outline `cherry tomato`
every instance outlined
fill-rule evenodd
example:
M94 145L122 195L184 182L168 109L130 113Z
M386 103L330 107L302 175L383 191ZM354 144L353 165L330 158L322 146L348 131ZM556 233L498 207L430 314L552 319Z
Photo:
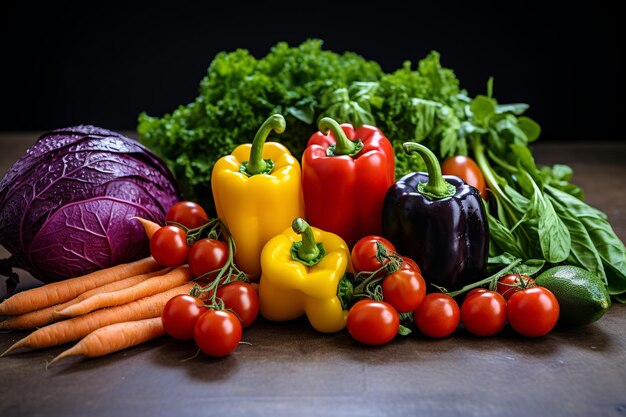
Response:
M236 348L242 337L242 328L240 320L231 312L223 310L210 310L199 317L196 323L194 330L194 339L199 348L206 354L210 356L217 357L225 356L229 354Z
M209 219L204 209L197 203L189 201L182 201L173 205L168 211L166 215L166 221L169 221L179 223L189 229L200 227Z
M498 279L497 290L498 293L502 294L504 298L508 301L511 296L515 293L522 289L533 286L535 282L533 278L525 275L515 274L508 274Z
M369 235L362 238L355 244L351 252L352 265L357 273L363 271L374 271L378 269L383 265L376 257L378 249L377 242L382 243L385 247L388 253L388 254L396 252L395 247L386 239L382 237L373 235Z
M399 317L397 311L389 304L383 301L377 301L366 299L358 302L351 307L347 317L347 328L352 337L359 342L369 345L382 345L387 343L395 337L399 328Z
M150 240L150 248L151 254L160 265L167 266L178 266L184 264L187 260L189 249L186 240L186 232L180 228L172 225L168 225L160 228L154 233Z
M408 257L404 256L402 256L403 262L401 269L411 269L416 271L420 273L421 275L421 270L417 264L414 260Z
M466 300L471 297L478 294L484 293L489 291L488 289L479 287L471 290L465 295L464 300Z
M459 155L446 159L441 166L442 173L445 175L453 175L461 178L468 184L473 186L478 189L483 199L487 198L485 181L483 175L478 166L470 157Z
M551 291L543 287L536 286L534 287L525 289L512 294L508 302L507 309L507 315L510 326L519 334L530 337L537 337L545 335L553 329L558 320L560 309L557 299Z
M394 307L398 312L402 313L411 312L418 308L424 299L426 292L426 285L421 273L415 270L407 269L401 269L388 275L382 282L382 287L383 299Z
M181 294L173 297L165 305L161 317L164 328L167 334L177 339L184 340L191 340L194 336L194 328L197 321L200 316L208 310L201 300L195 297L188 295Z
M453 333L458 326L460 321L460 310L456 301L451 297L445 294L439 293L432 293L427 295L421 305L413 314L415 325L424 335L434 338L443 338Z
M493 335L501 331L505 327L507 310L506 302L500 293L493 291L487 291L483 292L479 292L466 298L461 307L461 321L466 329L471 333L480 336L488 336Z
M190 269L194 277L198 277L210 271L222 268L228 260L229 254L227 243L215 239L205 238L196 242L191 248L189 252L188 261ZM207 281L212 281L218 274L217 272L206 277Z
M259 297L254 287L248 283L237 281L218 288L217 295L224 303L225 308L232 309L241 321L243 329L254 322L259 312Z

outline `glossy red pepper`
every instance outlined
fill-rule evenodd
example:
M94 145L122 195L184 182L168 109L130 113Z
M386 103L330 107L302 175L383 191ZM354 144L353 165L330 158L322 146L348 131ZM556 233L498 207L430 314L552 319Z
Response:
M394 182L394 157L392 145L380 130L372 126L365 125L355 129L351 124L340 124L329 118L321 118L318 127L320 131L312 135L302 156L302 183L306 216L311 225L338 235L351 247L362 237L368 235L381 235L382 207L386 191Z

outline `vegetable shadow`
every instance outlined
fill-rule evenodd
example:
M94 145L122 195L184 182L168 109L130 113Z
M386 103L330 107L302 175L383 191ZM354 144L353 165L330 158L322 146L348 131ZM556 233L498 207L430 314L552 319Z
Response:
M621 351L620 346L613 340L611 336L603 327L601 323L596 322L584 326L578 327L557 326L551 333L558 337L560 343L569 345L581 349L601 354L610 353Z
M106 355L106 356L92 358L82 357L69 357L49 365L49 363L52 359L65 350L73 346L73 343L57 347L46 350L45 361L43 364L47 372L53 372L59 375L67 375L84 372L89 372L102 369L113 366L124 366L125 363L131 361L139 361L142 356L151 354L165 338L159 338L144 344ZM42 357L42 351L32 351Z
M236 370L238 366L237 355L237 350L233 353L225 357L219 358L210 357L199 350L193 340L187 341L181 341L166 336L161 341L160 345L151 356L150 359L155 366L161 367L176 368L185 371L191 378L205 382L214 382L228 379ZM237 349L242 349L240 345Z

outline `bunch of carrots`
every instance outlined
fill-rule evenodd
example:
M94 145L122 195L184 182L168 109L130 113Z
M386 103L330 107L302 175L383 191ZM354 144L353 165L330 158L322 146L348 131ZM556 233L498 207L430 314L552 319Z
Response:
M114 266L82 276L42 286L16 294L0 304L0 316L8 316L0 325L0 330L18 330L37 329L8 348L0 357L20 348L41 349L78 341L74 346L55 357L49 364L70 356L98 357L149 341L165 334L161 318L165 304L176 295L189 294L194 286L192 273L187 265L163 268L152 256L132 262ZM157 224L139 218L149 238L161 227Z
M51 363L69 356L97 357L121 350L150 340L165 334L160 316L167 301L176 295L189 293L194 284L190 282L192 275L187 266L165 269L152 258L148 257L131 263L122 264L83 276L49 284L19 293L0 304L0 315L9 315L7 319L0 323L0 330L11 330L38 329L8 348L1 356L20 348L42 349L72 342L79 341L76 345L57 356Z

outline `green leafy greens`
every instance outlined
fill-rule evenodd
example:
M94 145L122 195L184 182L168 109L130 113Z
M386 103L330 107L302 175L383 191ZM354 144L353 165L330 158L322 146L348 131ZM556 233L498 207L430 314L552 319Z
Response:
M350 52L339 54L323 49L321 41L313 39L294 47L278 42L265 57L257 59L244 49L219 53L210 64L195 101L159 118L140 114L138 129L141 140L162 156L177 177L186 198L198 201L207 207L212 207L210 183L212 167L216 160L232 151L238 144L250 142L266 117L274 112L286 116L288 129L282 136L270 138L284 143L296 157L300 156L319 119L326 116L355 125L372 124L380 128L392 142L395 152L397 177L424 169L422 160L405 155L401 144L408 140L421 142L435 152L440 159L459 154L473 157L483 172L491 195L489 204L490 250L489 270L494 271L518 257L524 260L517 270L530 275L555 264L566 263L580 266L603 278L611 294L619 300L626 300L626 249L611 227L603 213L584 203L582 190L571 182L572 170L564 165L537 167L529 147L540 135L540 125L523 114L529 106L523 103L499 104L493 96L493 79L487 82L487 94L469 98L451 69L441 67L439 54L433 51L414 66L409 62L391 73L385 73L377 63Z

